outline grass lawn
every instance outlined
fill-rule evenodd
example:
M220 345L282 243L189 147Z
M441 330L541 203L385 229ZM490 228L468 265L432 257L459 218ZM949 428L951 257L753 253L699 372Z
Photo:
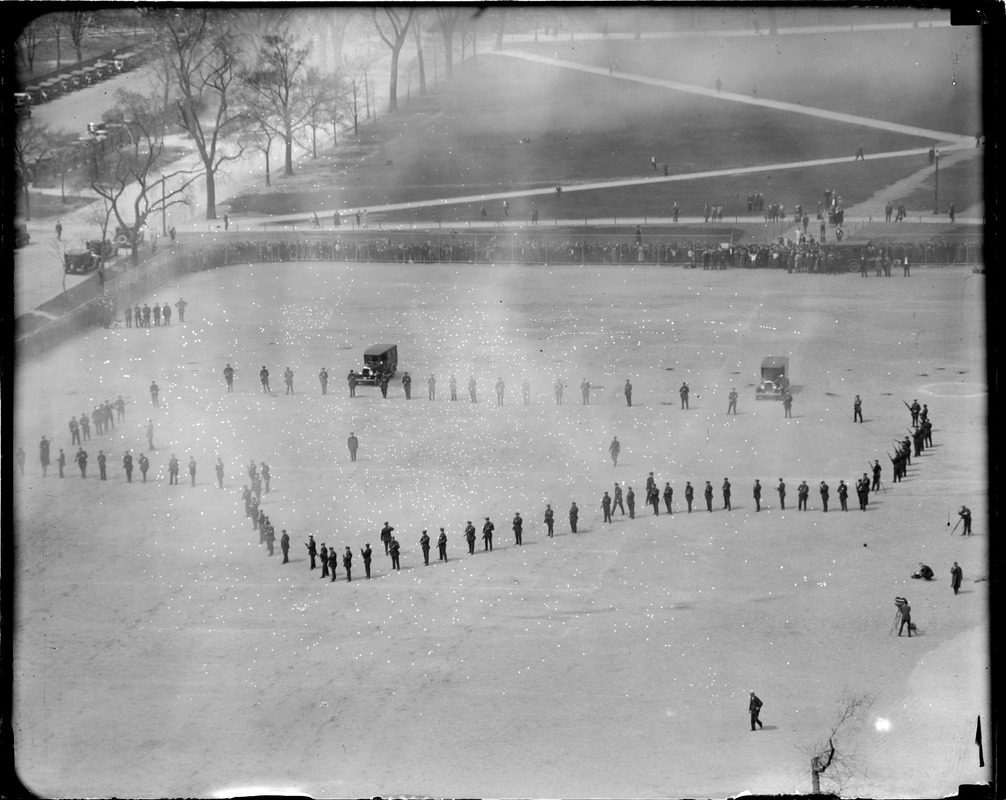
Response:
M957 213L973 205L983 203L984 197L983 188L984 180L982 159L969 159L945 168L941 166L939 173L939 201L941 212L946 213L950 202L954 202ZM933 208L935 176L929 176L922 185L910 194L906 201L910 207Z
M93 202L93 198L75 195L67 194L65 204L61 197L38 192L29 191L29 207L31 219L54 218L68 214ZM26 217L23 194L19 194L18 201L18 212L20 217Z

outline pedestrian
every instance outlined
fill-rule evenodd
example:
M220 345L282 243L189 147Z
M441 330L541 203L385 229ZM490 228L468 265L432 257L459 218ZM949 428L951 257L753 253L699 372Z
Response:
M321 392L322 396L327 395L327 385L329 378L328 372L326 367L323 367L319 373L319 379L321 386ZM351 392L352 397L356 392Z
M955 595L957 595L961 586L963 577L962 569L956 561L955 561L951 570L951 587Z
M687 513L691 514L692 510L692 505L694 497L694 489L690 482L686 482L686 486L684 491L684 495L686 500L687 506Z
M777 490L779 497L781 510L785 510L786 485L781 477L778 484Z
M283 556L282 564L289 563L289 558L290 538L286 530L283 529L280 541L280 545Z
M728 396L729 403L728 406L728 414L732 414L736 415L737 411L736 407L738 396L736 389L735 388L731 390Z
M573 501L569 511L569 521L572 534L577 532L578 512L578 508L575 501Z
M392 533L395 529L386 522L385 522L380 534L381 540L384 545L386 555L388 555L392 538Z
M426 530L423 530L420 540L420 544L423 555L424 565L429 565L430 539Z
M972 531L971 526L972 518L970 509L963 505L958 513L960 518L963 523L963 530L961 535L972 535Z
M822 502L823 510L826 513L828 509L828 502L830 489L825 481L821 481L819 490L820 492Z
M348 438L347 443L352 463L355 462L358 448L358 439L352 431Z
M441 561L447 562L448 560L446 552L447 542L447 537L444 528L440 528L439 531L440 531L437 544L438 548L438 560Z
M854 422L863 423L862 410L862 402L859 395L856 395L854 402Z
M629 379L627 377L624 388L624 392L627 404L628 407L632 407L632 385Z
M347 582L351 582L352 558L352 553L350 547L345 547L342 559L344 568L347 576ZM334 576L334 569L333 574Z
M269 521L267 524L267 530L265 540L268 552L267 556L273 556L274 554L275 532L274 527Z
M584 378L580 385L582 400L582 404L589 406L590 404L590 390L591 386L588 379Z
M514 533L516 545L522 545L522 529L523 521L519 511L517 511L512 522L512 529Z
M218 482L218 487L222 489L223 487L224 469L224 465L221 458L218 457L215 467L215 471Z
M724 477L724 481L722 487L722 491L725 510L732 510L731 503L731 485L728 479Z
M681 409L684 410L689 408L688 398L690 390L687 383L684 381L679 389L679 393L681 404Z
M172 225L168 231L171 242L174 243L176 240L176 228ZM180 315L180 321L184 321L182 317Z
M46 475L50 459L49 455L50 447L50 442L42 435L39 447L39 456L44 478Z
M106 480L107 478L106 468L107 462L107 458L103 452L103 450L99 450L97 461L99 469L99 476L100 480ZM24 452L20 447L18 450L18 465L20 469L22 476L23 474Z
M759 718L760 711L763 704L753 691L750 693L749 710L751 726L751 731L755 731L755 727L757 723L759 729L764 727Z
M352 398L356 396L356 387L358 383L358 376L352 368L347 377L347 381L349 388L349 396ZM383 372L378 382L382 382L386 386L385 380L386 376ZM386 390L382 389L385 393L386 398Z
M147 455L141 453L138 458L138 462L141 472L142 482L146 484L146 478L149 467L149 461L146 456Z
M404 389L406 400L411 400L411 387L412 379L407 371L403 374L402 383Z
M179 462L175 454L172 454L169 460L168 469L169 485L177 485L178 481L179 466Z
M57 240L61 242L61 236L63 227L60 220L57 220L55 224L55 229Z
M313 535L309 535L309 540L305 544L310 560L310 570L314 570L316 567L316 558L318 554L316 543Z
M757 478L754 483L753 490L753 497L755 501L756 505L756 512L760 512L760 506L761 494L762 488L759 480Z
M668 515L672 514L672 508L673 490L669 482L666 482L663 492L663 497L666 509Z
M871 491L880 491L882 468L879 462L876 458L872 470L873 475L871 487Z
M196 462L193 456L190 455L190 459L188 463L188 470L190 474L191 486L195 487L196 477Z
M328 548L325 543L322 543L319 553L319 557L321 568L321 573L320 578L324 579L329 576Z
M229 228L229 217L227 213L225 212L223 216L224 227L226 232Z
M616 435L609 446L609 452L613 461L613 466L617 466L617 462L620 452L620 445Z
M390 380L390 377L388 373L382 373L382 374L379 380L379 387L383 398L386 399ZM354 390L353 396L355 396L355 392Z
M476 533L476 529L470 520L468 520L466 526L464 533L465 539L468 545L468 551L470 555L473 555L475 551Z
M635 495L631 486L629 486L626 491L625 499L630 518L631 519L635 519Z
M60 449L57 458L56 462L58 469L60 478L64 478L64 469L66 462L66 458L63 449Z
M400 544L393 536L389 546L389 551L392 561L392 568L395 570L400 570Z
M156 382L152 382L149 388L149 393L150 391L152 405L159 408L159 387Z
M900 624L898 630L898 636L900 637L906 625L908 628L908 638L912 638L913 625L911 621L911 608L906 598L897 598L896 603L900 618Z
M436 381L435 377L432 373L428 380L428 399L431 401L435 400L435 393Z
M601 503L603 512L604 522L611 523L611 499L608 492L604 491Z
M229 363L224 367L223 373L227 387L227 392L233 392L234 369Z
M261 383L263 392L271 394L271 390L269 384L269 372L265 365L263 365L260 371L260 383Z
M457 401L457 381L455 375L452 373L449 380L449 385L451 397L451 401Z
M129 451L125 451L123 458L123 466L128 483L131 483L131 479L133 467L133 459Z
M79 446L82 444L80 436L80 428L76 417L72 417L68 424L71 435L71 445L75 444Z
M792 418L792 407L793 399L791 394L787 391L784 396L783 403L785 418Z
M848 488L844 481L841 479L837 488L837 492L840 502L841 511L848 511L847 504Z
M704 495L706 502L708 512L712 512L712 503L714 492L710 482L706 480L706 485L704 491Z
M126 328L132 328L132 307L127 305L124 311L124 319Z
M159 327L161 319L161 310L159 305L156 302L152 310L152 316L154 323L154 327Z
M286 387L285 394L294 394L293 381L294 374L288 365L284 372L284 380Z
M185 310L188 304L185 300L181 298L174 304L178 312L179 322L184 323Z
M547 535L550 539L554 537L554 513L550 504L547 504L544 514L544 522L547 528Z
M903 277L910 277L910 268L909 259L907 255L905 255L903 261Z
M472 404L477 402L476 390L477 384L476 379L472 376L470 376L468 384L468 388Z
M561 379L557 379L554 388L555 395L556 401L556 405L563 405L563 390L564 388Z
M265 493L269 493L271 490L270 481L271 483L271 470L268 464L263 461L260 468L261 480L264 484L265 489Z
M494 526L489 517L485 517L485 522L483 526L483 531L484 551L487 550L492 551L493 548L492 543L492 539L494 528Z
M809 486L804 479L798 486L797 490L798 492L798 510L805 511L807 510L807 503L809 495Z
M620 509L623 516L625 513L625 507L624 507L622 490L620 484L616 482L614 485L614 496L612 502L612 511L616 508Z
M162 305L162 315L164 322L165 326L170 326L170 322L172 314L171 307L167 302Z
M88 454L81 448L79 448L74 460L77 462L82 478L86 478L86 473Z
M504 403L504 397L505 385L502 378L500 377L495 385L495 389L497 397L497 405L501 407Z
M954 202L951 202L949 206L948 213L949 219L951 223L954 223L956 214Z
M367 579L371 579L371 572L372 550L370 544L366 543L365 549L361 550L361 556L363 560L365 571L365 575Z
M862 144L857 149L854 161L859 160L865 160L864 153Z

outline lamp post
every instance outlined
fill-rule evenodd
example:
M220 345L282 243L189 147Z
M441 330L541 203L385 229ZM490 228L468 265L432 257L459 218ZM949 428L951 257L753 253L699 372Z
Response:
M935 169L934 192L934 215L938 214L938 192L939 166L940 152L938 148L935 151Z

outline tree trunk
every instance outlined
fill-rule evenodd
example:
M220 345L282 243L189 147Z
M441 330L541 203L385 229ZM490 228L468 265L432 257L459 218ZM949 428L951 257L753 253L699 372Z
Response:
M270 156L269 149L264 150L265 160L265 167L266 187L271 186Z
M292 157L292 134L284 135L284 176L293 176Z
M207 165L205 170L206 192L206 220L213 220L217 219L215 199L215 171L211 165Z
M445 49L445 69L446 77L449 79L453 77L453 31L443 33Z
M333 145L336 146L338 145L338 118L333 116Z
M424 60L421 37L420 26L416 25L414 28L414 33L417 51L417 59L419 78L419 91L421 96L425 96L427 92Z
M24 213L25 221L31 221L29 185L26 179L24 182Z
M56 48L56 67L58 70L61 66L61 36L58 27L55 32Z
M389 113L398 113L397 93L398 73L399 50L393 50L392 55L390 73L389 98Z
M317 129L312 125L312 160L316 160L317 158L316 135Z
M812 784L812 794L820 794L820 781L819 762L817 757L811 758Z
M82 55L81 45L79 41L75 41L74 44L75 49L78 63L83 60Z

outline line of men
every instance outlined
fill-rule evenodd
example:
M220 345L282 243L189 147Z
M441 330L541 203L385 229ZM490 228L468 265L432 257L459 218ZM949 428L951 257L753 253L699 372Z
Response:
M170 326L172 314L171 305L166 302L162 306L155 303L152 309L147 303L141 307L138 303L132 307L125 305L124 316L125 327L130 328L134 327L141 328L155 326L160 327L163 319L164 326ZM179 323L184 323L184 315L187 302L181 297L175 304L178 314Z
M128 403L119 395L116 401L112 403L106 399L103 404L96 405L90 417L85 410L79 417L73 416L68 424L71 437L71 444L80 446L83 442L91 440L91 424L93 420L96 435L102 435L115 428L115 420L125 422L125 408Z

